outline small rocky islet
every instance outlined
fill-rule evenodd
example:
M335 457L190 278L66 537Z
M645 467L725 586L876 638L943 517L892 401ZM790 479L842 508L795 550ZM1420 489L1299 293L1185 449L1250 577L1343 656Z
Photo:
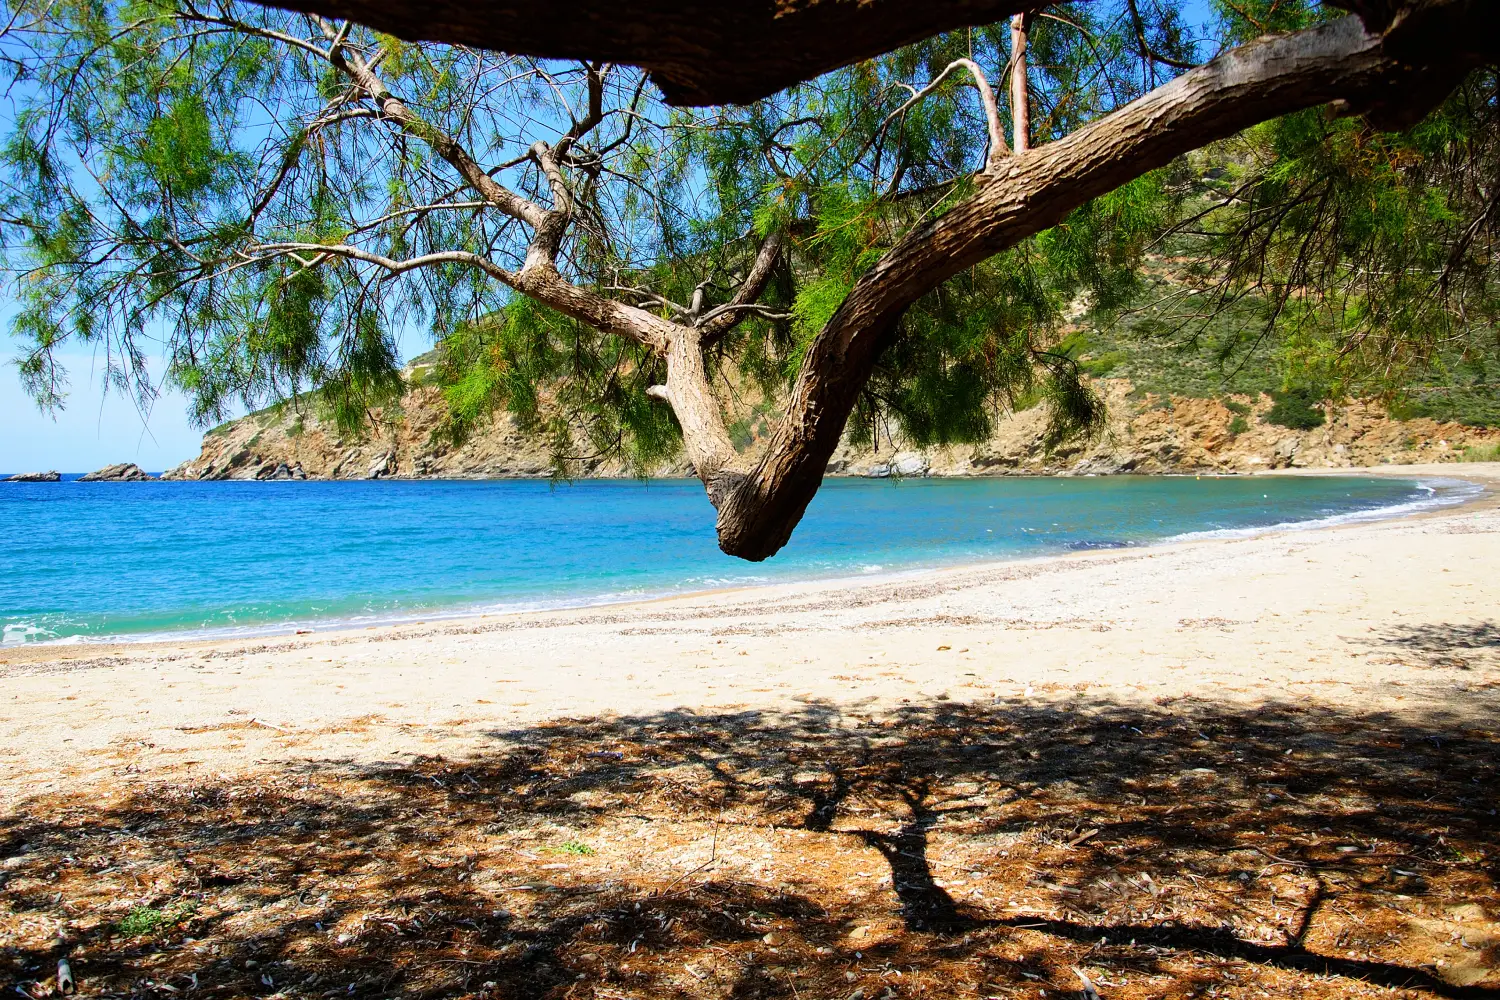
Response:
M156 478L147 473L134 463L120 463L110 465L79 477L78 482L134 482L151 481Z
M97 482L134 482L157 481L158 477L153 476L143 470L136 463L118 463L109 465L79 477L76 482L90 483ZM33 483L57 483L62 481L62 476L57 470L42 472L32 472L16 474L0 480L0 482Z

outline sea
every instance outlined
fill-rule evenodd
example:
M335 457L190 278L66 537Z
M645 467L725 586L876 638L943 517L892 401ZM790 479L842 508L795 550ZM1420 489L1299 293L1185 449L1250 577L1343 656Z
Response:
M70 475L59 483L0 483L0 621L4 644L245 636L628 601L688 592L780 582L906 574L928 568L1029 558L1073 551L1145 546L1194 537L1243 534L1389 517L1462 502L1481 488L1456 480L1343 477L1113 477L827 480L785 550L755 565L723 555L715 546L714 510L696 481L339 481L77 483Z

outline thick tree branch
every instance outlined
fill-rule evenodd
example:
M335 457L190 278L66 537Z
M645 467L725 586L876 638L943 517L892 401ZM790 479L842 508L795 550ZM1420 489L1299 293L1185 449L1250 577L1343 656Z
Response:
M981 175L975 195L905 237L857 282L838 310L808 348L783 419L756 463L726 468L715 488L720 546L728 553L754 560L765 559L783 547L819 485L854 404L905 311L915 300L952 276L1063 220L1073 209L1193 149L1279 115L1340 99L1353 109L1409 101L1414 77L1436 71L1400 60L1385 49L1388 39L1367 32L1358 18L1349 17L1309 31L1258 40L1227 53L1062 139L1005 161L998 172ZM1465 14L1465 0L1434 0L1429 6ZM1443 78L1456 83L1470 67L1443 65Z
M684 329L671 339L666 352L668 376L666 385L653 387L647 393L672 405L683 434L684 449L697 475L704 484L711 501L719 502L718 490L723 470L735 459L736 453L715 394L709 380L701 341L694 330Z
M994 23L1020 11L1042 9L1056 0L860 0L717 0L709 4L692 4L677 0L575 0L566 4L539 4L531 0L492 0L481 4L460 0L278 0L268 5L354 20L405 39L447 42L553 59L595 59L644 67L670 103L703 105L750 102L822 73L955 28Z
M546 177L553 194L553 206L535 226L535 234L528 249L525 267L555 268L558 252L574 213L574 200L554 148L539 140L531 146L531 153Z

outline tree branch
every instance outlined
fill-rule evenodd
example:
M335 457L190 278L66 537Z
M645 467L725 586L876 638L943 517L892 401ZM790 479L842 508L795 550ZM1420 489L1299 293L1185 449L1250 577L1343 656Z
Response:
M1029 147L1030 124L1029 119L1029 95L1026 54L1030 17L1024 13L1018 13L1011 19L1011 34L1012 44L1009 62L1011 105L1013 124L1013 149L1017 154L1025 152Z
M667 401L672 407L683 433L684 450L713 502L719 504L722 473L737 456L715 394L709 381L701 342L696 331L684 327L671 341L666 352L668 372L667 385L650 387L648 395Z
M969 70L974 79L974 84L979 93L986 118L989 141L985 170L994 170L1009 153L1004 136L997 103L992 89L981 68L972 59L960 58L948 64L941 73L888 116L882 124L877 134L882 134L890 122L935 90L947 76L957 69L962 68Z
M547 215L544 209L501 185L471 157L456 139L417 116L398 98L392 94L381 79L359 58L347 52L341 44L328 52L329 61L368 94L380 109L384 117L394 122L409 134L424 141L443 159L451 165L478 194L500 211L535 228L540 227Z
M402 260L397 260L355 247L343 244L328 245L308 242L278 242L252 245L246 251L252 255L266 254L271 255L309 253L324 257L337 257L375 265L396 274L447 263L461 263L477 267L513 288L519 277L515 272L502 268L480 255L462 251L440 251Z
M383 114L409 134L424 141L459 173L476 193L502 212L534 229L522 269L516 273L489 262L470 261L511 287L602 332L623 336L664 352L681 327L634 306L610 300L575 285L562 276L556 265L556 256L573 214L573 199L561 172L555 149L539 141L531 149L552 185L556 205L549 211L500 185L454 138L414 114L359 57L343 48L343 34L324 22L323 29L332 41L327 59L374 100ZM557 145L571 144L602 121L602 84L607 68L590 68L590 110ZM343 255L386 266L380 260Z
M784 239L779 231L773 231L762 243L748 275L729 302L711 309L699 318L697 324L704 346L708 346L720 339L752 311L749 307L759 299L771 277Z
M1260 39L1228 52L1060 140L1008 160L980 183L972 197L907 235L861 278L807 350L783 418L755 464L728 467L709 493L717 499L719 544L725 552L755 561L769 557L784 545L815 493L853 407L908 306L952 276L1062 221L1075 208L1200 146L1282 114L1341 99L1351 107L1379 106L1393 94L1408 95L1412 77L1431 70L1410 65L1386 50L1383 36L1367 34L1358 17L1346 18L1295 34ZM1431 0L1463 17L1467 0ZM1461 64L1442 67L1455 84L1469 68Z
M1146 34L1144 21L1138 9L1137 0L1127 0L1128 9L1141 54L1145 57L1173 68L1181 70L1190 70L1195 68L1196 64L1179 60L1160 54L1150 46Z

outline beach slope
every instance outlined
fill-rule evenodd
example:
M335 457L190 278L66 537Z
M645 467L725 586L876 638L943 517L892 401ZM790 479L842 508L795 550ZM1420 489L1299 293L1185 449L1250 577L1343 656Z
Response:
M146 978L258 995L341 995L792 996L1000 995L1079 990L1078 968L1109 997L1197 996L1210 987L1280 997L1493 995L1500 987L1500 899L1493 881L1500 688L1500 509L1489 495L1460 508L1402 519L929 572L896 579L770 587L619 606L251 640L0 651L0 930L21 977L51 961L59 934L104 989ZM1372 469L1500 483L1500 466ZM119 936L132 907L163 915L144 939Z

